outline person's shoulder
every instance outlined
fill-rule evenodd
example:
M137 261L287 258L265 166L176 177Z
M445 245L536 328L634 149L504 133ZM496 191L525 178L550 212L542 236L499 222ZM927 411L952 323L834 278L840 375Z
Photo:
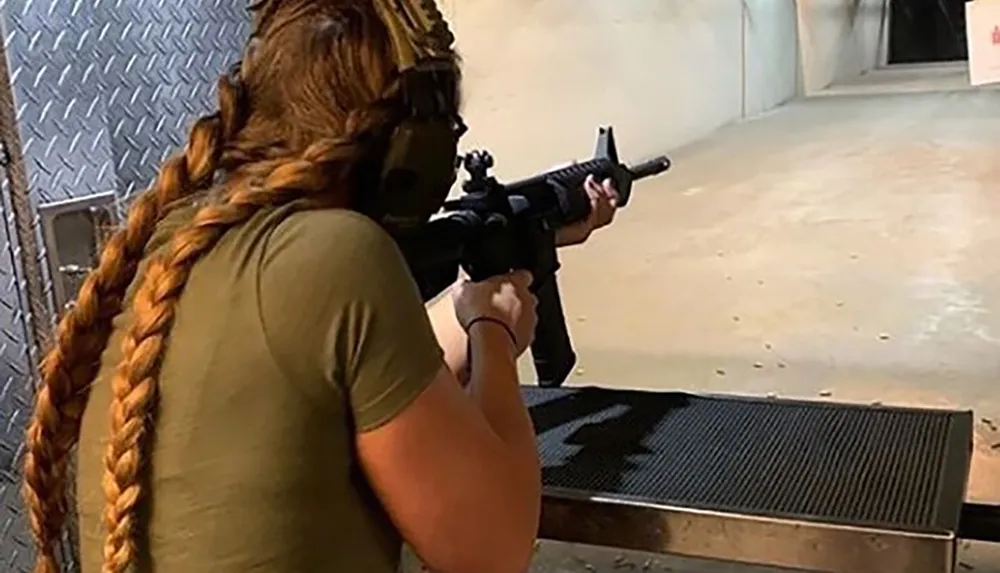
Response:
M297 258L317 258L329 262L348 259L395 256L398 249L395 242L387 232L370 218L354 211L343 209L319 209L299 211L289 214L276 226L268 242L269 258L280 254L294 252Z
M377 223L360 213L343 209L303 210L288 214L276 226L268 239L263 260L263 268L282 273L294 273L296 281L313 278L324 281L336 278L341 285L345 276L352 277L350 283L362 287L383 281L400 281L409 273L405 260L394 239Z
M311 210L303 210L288 214L275 230L275 235L309 239L317 244L372 243L393 243L392 239L387 232L369 217L349 209L315 209Z

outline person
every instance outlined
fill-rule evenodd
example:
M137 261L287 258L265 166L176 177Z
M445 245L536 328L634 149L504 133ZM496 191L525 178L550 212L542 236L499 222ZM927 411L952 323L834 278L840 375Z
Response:
M458 280L451 296L426 307L394 241L376 222L348 208L352 177L371 134L383 133L402 104L386 29L366 0L267 0L256 3L255 31L237 75L219 80L218 112L195 121L184 152L165 161L154 184L132 202L125 224L108 239L97 265L60 323L41 367L42 381L26 437L24 494L37 551L36 573L60 571L56 545L70 509L67 495L71 456L76 455L75 501L82 573L395 572L404 539L430 568L441 573L521 573L529 562L540 513L540 471L532 425L520 396L515 359L531 344L535 322L529 275L518 272L476 283ZM561 232L560 244L576 244L612 219L616 194L612 184L587 183L594 208L590 219ZM464 389L455 373L471 371Z

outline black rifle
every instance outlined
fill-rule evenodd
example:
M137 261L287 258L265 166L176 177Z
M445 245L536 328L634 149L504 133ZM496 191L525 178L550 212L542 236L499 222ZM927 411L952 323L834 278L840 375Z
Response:
M586 219L591 210L590 201L582 185L591 173L599 180L612 179L620 195L619 207L628 203L634 181L664 172L670 167L670 160L664 155L631 168L619 162L612 127L600 128L595 158L509 184L500 183L488 173L495 163L487 151L473 151L460 159L470 178L463 185L463 197L445 202L443 216L398 239L426 302L454 283L460 266L474 282L522 268L531 271L534 278L532 289L538 298L536 331L531 350L539 386L560 387L573 369L576 359L565 321L556 275L559 266L554 233L561 227Z

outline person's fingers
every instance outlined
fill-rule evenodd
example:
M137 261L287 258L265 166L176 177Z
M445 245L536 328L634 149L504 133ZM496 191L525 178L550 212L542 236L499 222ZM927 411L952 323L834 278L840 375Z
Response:
M602 186L597 180L595 176L592 174L585 179L584 188L590 201L590 213L586 219L592 224L600 219L601 213L604 209L604 205L607 201Z
M600 189L601 187L602 194L608 198L610 203L616 204L620 198L620 194L615 185L614 181L609 178L604 180L601 184Z
M526 289L529 288L533 280L533 276L531 272L527 270L521 269L513 272L510 276L511 281L515 286Z
M601 186L594 175L588 175L588 176L584 183L583 188L593 207L596 202L599 201L603 193Z
M613 186L613 183L609 180L605 180L600 186L600 193L597 201L594 202L594 212L595 218L600 225L607 224L613 218L616 206L617 198L617 193Z

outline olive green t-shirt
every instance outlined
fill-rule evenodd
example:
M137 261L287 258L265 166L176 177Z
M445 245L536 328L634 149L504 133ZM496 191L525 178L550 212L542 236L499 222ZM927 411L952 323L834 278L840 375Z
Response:
M135 573L395 573L400 558L401 540L366 483L353 450L355 434L381 426L405 409L428 385L444 363L417 288L394 241L370 219L345 210L299 211L288 207L264 210L229 233L195 265L180 299L157 385L159 396L140 522L140 563ZM105 536L100 518L105 503L101 485L109 424L110 378L119 360L122 335L131 323L130 310L118 316L83 418L79 449L77 491L83 573L99 573ZM146 253L155 253L194 212L186 207L171 213L160 226Z

